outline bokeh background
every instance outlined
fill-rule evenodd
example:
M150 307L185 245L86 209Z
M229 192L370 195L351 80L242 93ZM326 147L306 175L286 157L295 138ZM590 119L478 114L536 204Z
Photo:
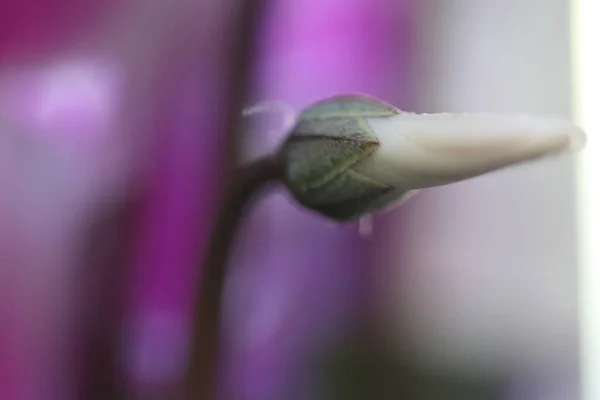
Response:
M420 193L398 209L357 223L336 225L298 207L281 187L263 193L245 219L235 243L224 308L224 348L220 392L232 400L393 399L598 400L600 363L597 257L594 248L596 218L594 105L599 103L600 83L593 39L600 8L593 0L263 0L256 46L252 49L251 96L246 106L274 100L288 104L296 112L316 100L339 93L364 91L406 110L421 112L521 112L572 117L589 132L589 147L582 155L547 160ZM287 133L280 120L253 116L235 138L226 134L224 121L236 66L231 52L242 2L209 0L142 1L4 0L0 6L0 398L10 400L92 399L90 389L104 382L95 366L116 365L129 399L171 399L183 382L190 342L191 314L201 263L231 166L273 151ZM356 356L355 335L367 327L383 333L385 357ZM356 384L368 375L370 395L359 396Z

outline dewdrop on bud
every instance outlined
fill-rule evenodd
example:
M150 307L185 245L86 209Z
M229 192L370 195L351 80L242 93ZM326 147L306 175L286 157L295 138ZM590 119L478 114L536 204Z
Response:
M299 203L330 218L342 221L354 219L399 203L417 189L453 183L517 164L568 151L580 149L585 143L585 134L569 121L552 117L538 117L516 114L416 114L405 112L377 99L362 95L348 95L330 98L312 105L302 112L281 150L286 185Z

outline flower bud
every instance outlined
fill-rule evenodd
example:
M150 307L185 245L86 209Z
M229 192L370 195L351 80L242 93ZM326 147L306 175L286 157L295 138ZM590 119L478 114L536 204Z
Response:
M349 95L330 98L312 105L303 111L281 150L286 184L294 196L301 204L330 218L343 221L360 217L398 203L414 190L456 182L516 164L579 148L585 143L585 134L570 122L556 118L511 114L417 114L405 112L374 98L361 95Z

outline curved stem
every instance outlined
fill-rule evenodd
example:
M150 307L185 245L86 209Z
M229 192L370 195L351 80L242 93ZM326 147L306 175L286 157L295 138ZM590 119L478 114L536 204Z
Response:
M229 250L245 207L255 192L268 182L278 178L280 169L273 158L263 158L243 167L238 171L231 171L236 149L236 133L239 127L239 116L250 89L250 76L262 18L267 4L267 0L245 0L239 4L238 17L235 24L237 31L230 52L228 80L229 84L228 102L224 116L224 132L228 139L227 157L223 165L222 175L232 182L225 201L219 213L203 267L201 281L198 286L199 294L195 302L194 307L190 360L183 392L183 400L211 400L215 394L219 355L219 336L221 324L220 313Z
M281 169L277 159L270 157L266 157L240 168L232 178L233 182L227 193L227 198L222 206L215 225L204 266L195 309L192 343L191 356L184 396L184 400L211 400L215 394L219 357L221 318L221 307L229 254L239 225L242 219L243 213L258 190L262 188L267 184L279 179Z

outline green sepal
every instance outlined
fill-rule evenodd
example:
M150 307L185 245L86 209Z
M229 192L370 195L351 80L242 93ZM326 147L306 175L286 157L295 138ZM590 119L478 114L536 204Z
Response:
M402 112L392 105L370 96L361 94L351 94L349 95L334 96L315 103L305 110L300 117L302 119L312 119L343 118L352 117L367 118L390 117Z
M371 97L359 95L333 97L314 104L302 112L281 150L284 171L285 183L299 203L330 218L341 221L350 220L377 210L390 204L404 193L391 186L375 181L352 170L353 166L370 156L379 146L379 140L364 119L369 118L384 118L398 115L401 111L390 105Z
M379 142L377 138L363 122L357 119L336 119L319 122L313 121L301 121L294 130L282 148L282 154L284 158L285 177L295 191L305 191L322 185L365 158L378 148ZM331 135L326 132L333 132Z
M300 196L296 197L298 201L306 207L314 210L328 217L336 220L343 221L354 219L370 212L370 205L386 194L394 190L393 187L381 183L359 174L354 171L349 169L336 177L318 189L309 191Z

